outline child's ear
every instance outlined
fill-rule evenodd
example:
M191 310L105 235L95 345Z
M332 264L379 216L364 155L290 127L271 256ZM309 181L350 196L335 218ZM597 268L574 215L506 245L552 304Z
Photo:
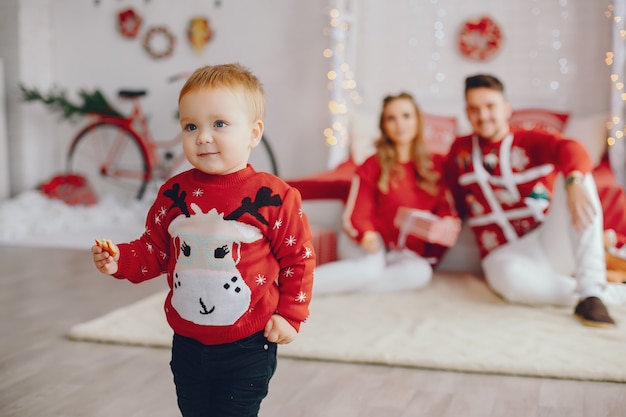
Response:
M251 132L250 141L250 147L253 148L257 147L261 140L263 133L264 129L264 125L262 120L258 120L253 123L253 124Z

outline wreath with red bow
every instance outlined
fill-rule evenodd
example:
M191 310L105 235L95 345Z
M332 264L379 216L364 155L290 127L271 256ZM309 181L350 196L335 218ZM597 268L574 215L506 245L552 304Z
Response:
M118 29L122 36L128 38L135 38L138 34L142 21L141 16L137 14L135 10L131 8L123 10L118 13Z
M484 16L477 19L467 21L463 26L459 34L458 45L461 54L468 58L473 60L484 61L491 59L497 53L501 47L503 42L503 36L500 28L490 17Z

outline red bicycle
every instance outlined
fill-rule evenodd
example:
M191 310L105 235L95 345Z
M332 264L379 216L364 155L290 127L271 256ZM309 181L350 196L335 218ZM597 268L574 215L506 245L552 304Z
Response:
M146 90L122 90L118 92L119 99L131 100L132 110L128 116L114 116L103 114L89 114L90 119L86 126L79 131L71 142L67 156L66 172L80 174L86 177L98 195L109 193L126 197L142 198L151 180L164 181L178 170L186 160L180 144L180 133L170 140L156 141L151 133L148 123L140 104L140 98L146 95ZM267 138L263 136L261 141L263 152L252 152L250 163L259 171L266 171L278 175L278 169L275 157Z

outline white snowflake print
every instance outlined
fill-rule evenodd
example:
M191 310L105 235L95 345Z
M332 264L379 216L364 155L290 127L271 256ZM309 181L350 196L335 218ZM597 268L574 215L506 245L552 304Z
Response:
M146 249L148 252L148 253L152 254L154 249L152 245L152 244L147 243L146 245Z
M514 170L518 171L522 171L526 167L529 162L529 159L524 149L516 146L511 148L511 165Z
M281 218L277 220L276 220L273 227L273 230L279 229L282 225L282 218Z
M311 248L306 247L303 253L303 259L308 259L312 257L313 256L313 252Z
M156 217L155 215L154 223L157 224L157 225L161 223L161 218L158 214Z
M164 206L162 206L158 211L158 216L162 217L162 218L166 216L167 212L167 208Z
M296 244L296 240L295 236L291 235L286 239L285 240L285 244L288 246L292 246Z
M142 266L141 268L141 272L143 275L147 274L148 270L146 266Z
M265 284L267 280L266 277L261 274L258 274L256 277L255 282L258 284L256 285L261 285Z
M132 249L131 252L133 256L133 257L137 258L138 256L138 255L135 249Z
M299 208L298 213L299 217L302 218L304 213L303 212L302 208Z
M168 256L165 252L161 251L160 250L160 255L163 260L165 260L169 257Z
M199 188L196 188L192 193L193 197L199 197L203 195L203 190Z
M307 297L306 293L302 291L300 291L296 297L295 300L301 303L306 301Z
M284 276L288 278L294 276L294 272L295 272L293 268L291 267L287 267L284 271Z
M497 235L495 232L491 231L484 231L481 235L480 239L482 244L487 250L491 250L498 246L498 240Z

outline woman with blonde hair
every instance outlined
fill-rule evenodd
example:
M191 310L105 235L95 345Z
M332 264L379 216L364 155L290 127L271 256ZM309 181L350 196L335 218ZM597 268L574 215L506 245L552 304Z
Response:
M423 135L423 125L420 109L411 95L405 92L384 98L379 124L381 135L376 142L376 152L358 167L352 180L350 191L343 214L343 233L339 237L338 250L339 260L318 266L315 271L314 291L316 295L356 292L385 292L415 290L425 287L432 278L433 266L437 264L449 246L453 245L460 229L460 222L456 214L451 196L441 180L440 169L444 158L433 157L427 150Z

